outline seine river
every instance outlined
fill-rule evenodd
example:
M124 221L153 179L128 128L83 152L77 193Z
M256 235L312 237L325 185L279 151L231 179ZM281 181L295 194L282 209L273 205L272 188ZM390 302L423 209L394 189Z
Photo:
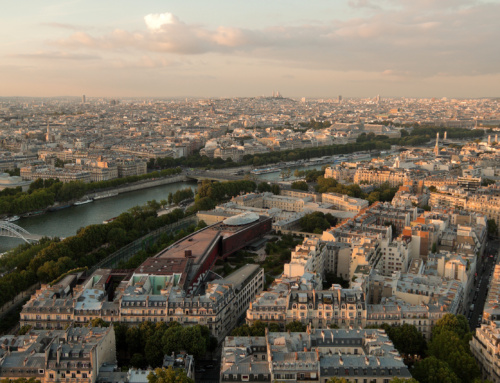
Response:
M82 227L93 224L101 224L104 220L115 217L133 207L143 205L148 201L153 200L159 201L163 199L167 199L169 193L189 187L196 189L196 182L179 182L179 183L164 185L152 188L126 193L113 197L96 201L83 205L75 206L55 212L49 212L43 215L27 218L23 218L13 223L22 227L32 234L63 237L68 237L76 234L77 230ZM18 239L4 237L0 237L0 253L7 251L24 242Z
M169 193L185 188L190 187L196 190L196 182L180 182L173 184L165 185L147 189L126 193L111 198L95 201L86 205L74 206L57 212L49 213L40 216L27 218L22 218L14 223L33 234L63 237L68 237L76 234L77 230L88 225L101 223L105 220L119 215L132 207L143 205L148 201L155 199L158 202L163 199L167 199ZM12 238L0 237L0 253L7 251L24 242L21 240ZM258 175L258 180L267 181L281 181L280 172ZM302 166L291 168L291 177L283 181L291 181L295 179L292 173L296 170L305 170L320 169L325 165L307 166Z

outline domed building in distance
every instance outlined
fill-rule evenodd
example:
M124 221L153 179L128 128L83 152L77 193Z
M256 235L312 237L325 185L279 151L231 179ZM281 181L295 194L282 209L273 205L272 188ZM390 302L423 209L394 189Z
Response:
M23 191L27 191L32 181L30 180L24 180L19 176L11 176L7 173L1 173L0 176L0 191L1 191L8 188L12 188L21 187Z

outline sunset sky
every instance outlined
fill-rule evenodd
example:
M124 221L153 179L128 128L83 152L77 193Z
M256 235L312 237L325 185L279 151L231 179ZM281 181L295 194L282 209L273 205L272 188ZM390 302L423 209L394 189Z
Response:
M77 0L57 1L23 0L19 1L2 1L2 22L0 26L0 96L74 96L101 97L149 96L160 97L226 97L270 95L274 89L289 97L372 97L378 94L384 97L475 97L500 96L500 1L440 0L301 0L233 1L225 0L123 0L117 1Z

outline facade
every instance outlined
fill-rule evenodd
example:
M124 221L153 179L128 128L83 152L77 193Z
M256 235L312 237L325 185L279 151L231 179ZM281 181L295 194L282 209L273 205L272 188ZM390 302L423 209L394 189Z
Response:
M475 212L486 216L488 220L492 219L500 226L500 196L497 191L492 189L481 193L472 194L468 193L462 193L458 190L452 193L431 193L429 204L433 206L460 208L470 212Z
M49 179L59 179L60 181L65 183L75 181L81 181L87 183L91 181L91 176L89 171L68 168L58 168L43 166L28 166L20 168L20 175L23 180L35 180L40 178L44 180Z
M287 197L300 198L308 198L317 203L322 201L322 194L313 192L309 192L291 189L281 189L280 191L280 195Z
M363 199L351 197L337 193L322 193L322 201L325 203L329 203L333 205L331 208L344 211L358 212L367 207L368 207L369 203L368 201Z
M284 196L266 192L267 193L255 194L251 193L236 197L231 200L239 205L250 207L271 209L276 208L287 211L298 212L303 210L305 203L304 199Z
M266 333L266 337L227 337L223 345L220 382L243 382L247 381L262 382L312 382L325 383L333 377L345 378L355 382L387 383L392 377L411 378L410 373L388 337L383 330L326 330L314 329L309 328L305 333Z
M121 178L129 176L135 176L145 174L147 173L147 161L140 159L135 160L117 160L116 163L118 175Z
M71 286L76 276L68 276L60 284L53 286L45 286L33 296L23 308L21 315L21 326L30 325L34 328L62 329L71 324L86 325L91 319L100 318L106 321L128 323L132 325L146 321L157 322L166 322L177 321L184 325L202 324L207 326L215 337L222 339L236 324L239 318L243 316L249 304L264 287L264 272L256 265L247 265L225 278L208 282L202 291L197 286L186 288L185 264L169 259L153 259L142 264L132 275L120 275L109 270L98 269L83 285ZM125 277L113 293L114 299L110 300L109 290L114 281Z
M358 184L362 183L366 183L375 185L379 185L387 183L392 187L404 184L410 180L409 174L404 171L386 170L374 169L372 170L364 168L362 169L357 169L354 178L354 183Z

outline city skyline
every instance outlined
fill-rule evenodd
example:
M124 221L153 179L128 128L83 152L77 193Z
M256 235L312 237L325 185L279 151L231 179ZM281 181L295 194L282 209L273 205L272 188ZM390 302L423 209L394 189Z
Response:
M319 0L305 4L297 1L256 2L236 4L226 1L207 3L198 1L161 3L156 1L122 2L119 7L94 1L60 1L9 3L4 5L6 19L0 28L2 63L0 69L3 79L2 96L54 97L59 96L116 97L232 97L269 95L276 89L285 97L370 97L380 94L386 97L447 97L468 98L497 96L496 84L500 81L499 53L493 49L500 29L494 18L500 10L500 2L454 0L388 1L351 0L332 3Z

